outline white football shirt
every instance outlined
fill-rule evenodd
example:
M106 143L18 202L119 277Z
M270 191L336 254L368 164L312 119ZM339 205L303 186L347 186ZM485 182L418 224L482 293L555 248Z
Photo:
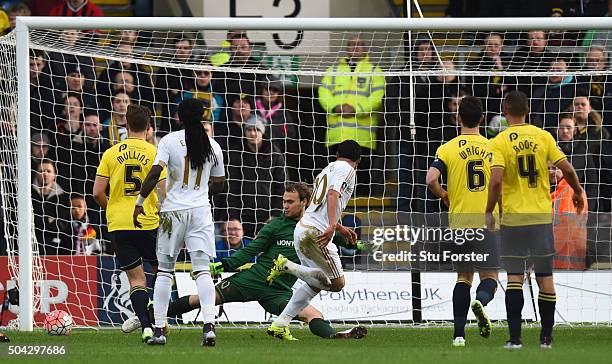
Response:
M340 196L337 213L338 220L340 220L342 212L346 207L354 191L356 182L356 176L355 171L351 165L345 161L336 161L329 164L315 179L311 201L305 212L301 220L302 223L316 228L321 231L326 230L329 226L329 222L327 210L327 194L330 189L339 192Z
M160 164L157 162L162 161L166 163L167 172L166 187L167 193L160 210L161 212L181 210L200 207L209 207L210 203L208 193L208 184L210 177L220 177L225 176L224 164L222 150L218 143L211 138L210 141L213 152L218 162L214 165L207 161L204 164L202 168L195 169L191 168L187 153L185 138L185 130L170 133L161 139L157 147L157 154L154 164Z

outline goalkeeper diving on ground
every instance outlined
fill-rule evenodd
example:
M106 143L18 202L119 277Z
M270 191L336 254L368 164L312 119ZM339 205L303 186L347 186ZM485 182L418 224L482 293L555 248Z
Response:
M292 275L282 275L271 284L266 283L266 279L275 259L279 254L291 261L299 264L299 260L293 244L294 230L310 201L311 190L304 182L287 185L283 197L284 214L268 222L250 244L218 262L209 264L211 272L214 276L224 272L233 272L250 263L255 256L258 262L217 283L215 290L215 305L233 302L246 302L257 301L266 311L278 316L288 303L292 295L292 288L298 279ZM345 331L336 332L315 307L309 305L298 313L297 319L308 324L312 333L323 338L358 339L367 335L367 329L361 325ZM178 316L200 307L200 302L197 295L182 296L169 304L168 317ZM141 324L137 316L127 320L122 326L123 332L130 332L139 328ZM360 249L363 245L350 246L340 234L335 234L333 243Z

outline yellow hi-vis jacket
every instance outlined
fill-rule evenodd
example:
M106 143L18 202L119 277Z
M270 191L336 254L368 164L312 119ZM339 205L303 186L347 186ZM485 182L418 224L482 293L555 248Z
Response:
M326 146L328 147L349 139L353 139L363 147L373 150L376 148L376 128L378 123L376 111L382 106L385 86L385 80L381 68L372 64L367 56L356 64L354 71L352 71L347 59L341 59L338 64L327 69L327 73L345 73L345 75L328 74L322 79L322 83L318 90L319 102L328 114L328 128L326 138ZM338 114L333 111L335 107L343 104L348 104L355 108L356 114L352 116Z

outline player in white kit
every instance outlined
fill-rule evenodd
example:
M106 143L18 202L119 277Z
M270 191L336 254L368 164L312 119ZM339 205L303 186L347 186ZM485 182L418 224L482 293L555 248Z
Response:
M214 225L209 198L209 194L219 193L224 187L225 174L222 151L218 143L207 136L201 121L204 110L204 104L198 99L187 99L178 106L178 116L186 129L170 133L161 139L158 145L156 157L151 170L142 185L133 215L135 225L138 226L138 215L154 211L143 211L142 202L151 192L163 168L167 167L167 195L161 206L157 245L157 256L159 266L154 288L154 335L147 343L151 345L162 345L166 343L165 328L176 260L181 249L185 246L190 255L204 321L202 346L214 346L216 340L214 324L215 312L215 291L209 268L209 264L215 256L215 242Z
M347 140L337 145L337 160L329 164L315 179L311 202L294 231L294 246L302 265L291 262L280 254L277 258L268 278L270 283L279 275L287 273L294 275L306 283L294 291L293 295L283 311L267 330L269 335L285 340L296 340L291 334L288 327L290 321L322 290L338 292L346 285L337 246L330 241L336 231L346 237L350 244L354 243L357 237L355 232L339 224L341 215L353 193L356 182L355 170L360 160L361 146L353 140Z

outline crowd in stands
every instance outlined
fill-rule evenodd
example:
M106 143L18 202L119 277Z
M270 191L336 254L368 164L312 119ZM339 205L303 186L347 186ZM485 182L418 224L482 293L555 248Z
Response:
M126 58L105 64L102 70L92 57L52 52L32 51L30 60L33 198L37 239L44 254L80 254L113 253L105 238L104 217L90 193L102 152L127 137L125 112L129 103L147 105L157 116L148 136L151 143L182 126L175 110L182 99L197 98L205 101L206 130L224 149L228 183L225 192L213 198L215 219L220 222L218 247L227 251L245 246L267 220L282 213L282 197L285 181L305 178L295 170L303 169L304 144L320 144L319 155L335 155L335 145L346 139L358 139L364 154L358 173L358 195L381 195L386 183L385 156L389 143L397 143L399 173L398 210L413 212L439 212L443 206L425 189L425 175L438 146L458 135L457 108L463 95L479 96L486 107L482 134L492 138L506 127L500 105L505 93L518 88L531 99L530 122L551 131L576 169L587 194L590 212L610 213L612 170L612 82L604 72L610 65L606 48L592 40L586 48L576 48L586 39L583 33L569 36L576 52L558 52L558 45L567 39L562 35L536 30L518 36L509 48L504 34L492 32L474 40L479 53L471 54L465 63L456 63L456 58L439 57L430 37L416 37L411 65L415 71L441 70L437 76L414 76L414 126L409 125L411 105L408 75L382 77L382 68L370 58L364 42L358 35L346 40L345 53L326 71L343 73L324 76L316 85L299 85L311 89L313 98L293 98L298 106L287 107L288 86L264 74L247 71L266 68L255 55L246 31L229 31L218 52L206 55L194 53L194 40L181 35L172 40L174 66L154 68L133 62L138 33L124 30L115 35L117 50ZM49 12L70 16L100 15L91 1L61 1ZM460 76L451 73L456 69L479 71L537 71L541 74L516 77L494 75ZM222 71L194 70L178 66L185 62L224 67ZM60 35L65 45L76 44L83 33L67 30ZM13 4L8 13L10 17L31 12L24 4ZM399 130L392 141L385 140L387 126ZM600 75L572 75L575 70L602 71ZM307 171L310 176L322 162L318 161ZM323 137L315 140L302 137L310 134ZM297 162L291 156L300 152Z

